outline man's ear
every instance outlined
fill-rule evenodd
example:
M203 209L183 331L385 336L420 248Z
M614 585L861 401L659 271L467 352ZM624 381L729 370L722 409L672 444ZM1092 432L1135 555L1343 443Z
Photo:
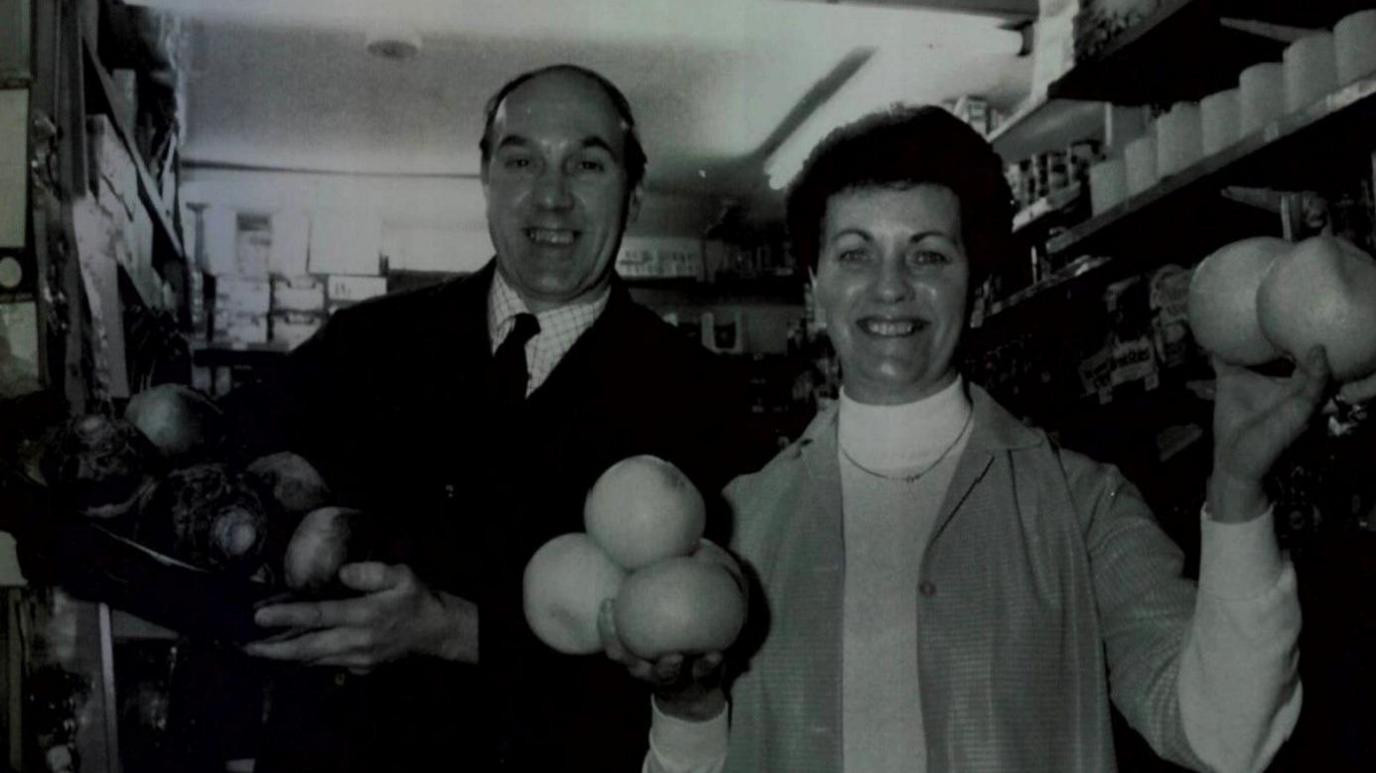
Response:
M627 227L636 221L640 210L641 198L643 189L641 185L637 185L630 193L627 203L626 223Z

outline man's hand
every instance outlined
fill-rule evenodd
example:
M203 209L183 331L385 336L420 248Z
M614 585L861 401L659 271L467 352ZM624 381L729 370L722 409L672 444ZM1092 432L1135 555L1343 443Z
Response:
M352 598L314 602L294 602L265 606L255 613L255 623L266 628L287 628L289 632L245 645L247 654L268 659L347 668L363 674L377 666L410 655L431 655L454 661L477 663L477 606L463 599L431 590L407 566L365 562L344 565L338 575L343 585L363 595Z
M1250 520L1265 511L1267 503L1262 484L1264 477L1286 449L1303 433L1311 418L1323 403L1330 379L1328 363L1322 347L1314 347L1287 378L1276 378L1214 359L1217 382L1214 416L1214 468L1209 484L1209 508L1214 520L1220 522L1240 522Z
M714 652L698 654L672 653L652 662L636 656L624 645L616 631L613 610L613 600L603 601L599 616L598 625L606 655L614 661L623 664L631 676L650 685L659 709L669 716L692 721L704 721L717 715L725 708L726 700L722 685L723 667L723 652Z

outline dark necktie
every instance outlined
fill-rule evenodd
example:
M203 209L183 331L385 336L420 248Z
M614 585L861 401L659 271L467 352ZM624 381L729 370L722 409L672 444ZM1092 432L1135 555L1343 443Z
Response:
M525 399L528 375L525 346L528 341L539 332L540 327L536 317L529 313L520 313L514 317L514 326L494 353L492 379L495 399L503 403L518 403Z

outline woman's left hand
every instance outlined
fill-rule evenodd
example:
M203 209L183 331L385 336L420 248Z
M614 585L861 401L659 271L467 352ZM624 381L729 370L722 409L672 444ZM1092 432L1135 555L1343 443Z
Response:
M704 721L717 715L725 708L726 702L722 681L724 656L722 652L693 653L670 653L653 662L639 657L625 646L616 631L612 600L606 600L600 610L598 625L605 653L610 659L625 666L630 675L651 687L660 710L671 716L692 721Z
M1215 522L1239 522L1249 520L1263 513L1268 506L1261 482L1281 455L1303 432L1325 399L1330 382L1330 370L1322 347L1314 347L1287 378L1273 377L1214 359L1217 382L1214 415L1214 468L1209 484L1209 508Z

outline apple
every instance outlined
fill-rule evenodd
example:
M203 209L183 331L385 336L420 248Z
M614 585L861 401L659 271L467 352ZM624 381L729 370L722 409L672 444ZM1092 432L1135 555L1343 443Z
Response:
M1335 237L1319 236L1301 241L1286 255L1273 264L1260 285L1257 303L1261 329L1270 342L1293 359L1300 359L1315 345L1322 345L1327 355L1333 378L1340 383L1359 379L1376 372L1376 260L1349 242Z
M532 631L546 644L557 651L568 654L591 654L603 650L598 629L598 617L603 601L616 597L626 573L586 534L570 533L553 538L540 547L528 562L523 576L523 606L526 619Z
M614 620L618 634L628 650L640 658L653 661L672 653L704 653L724 650L736 640L744 625L747 607L745 591L737 576L714 556L677 556L661 560L630 574L622 585L614 605Z
M696 549L705 527L706 509L702 495L684 473L671 463L651 455L639 455L624 459L612 465L598 478L585 499L584 522L586 533L624 569L634 570L671 556L686 556Z
M1279 358L1280 352L1264 334L1258 318L1257 305L1258 290L1267 271L1277 257L1289 251L1293 245L1282 239L1271 237L1252 237L1228 244L1205 257L1195 269L1190 281L1187 303L1189 322L1195 339L1205 350L1234 365L1249 366L1261 365Z

